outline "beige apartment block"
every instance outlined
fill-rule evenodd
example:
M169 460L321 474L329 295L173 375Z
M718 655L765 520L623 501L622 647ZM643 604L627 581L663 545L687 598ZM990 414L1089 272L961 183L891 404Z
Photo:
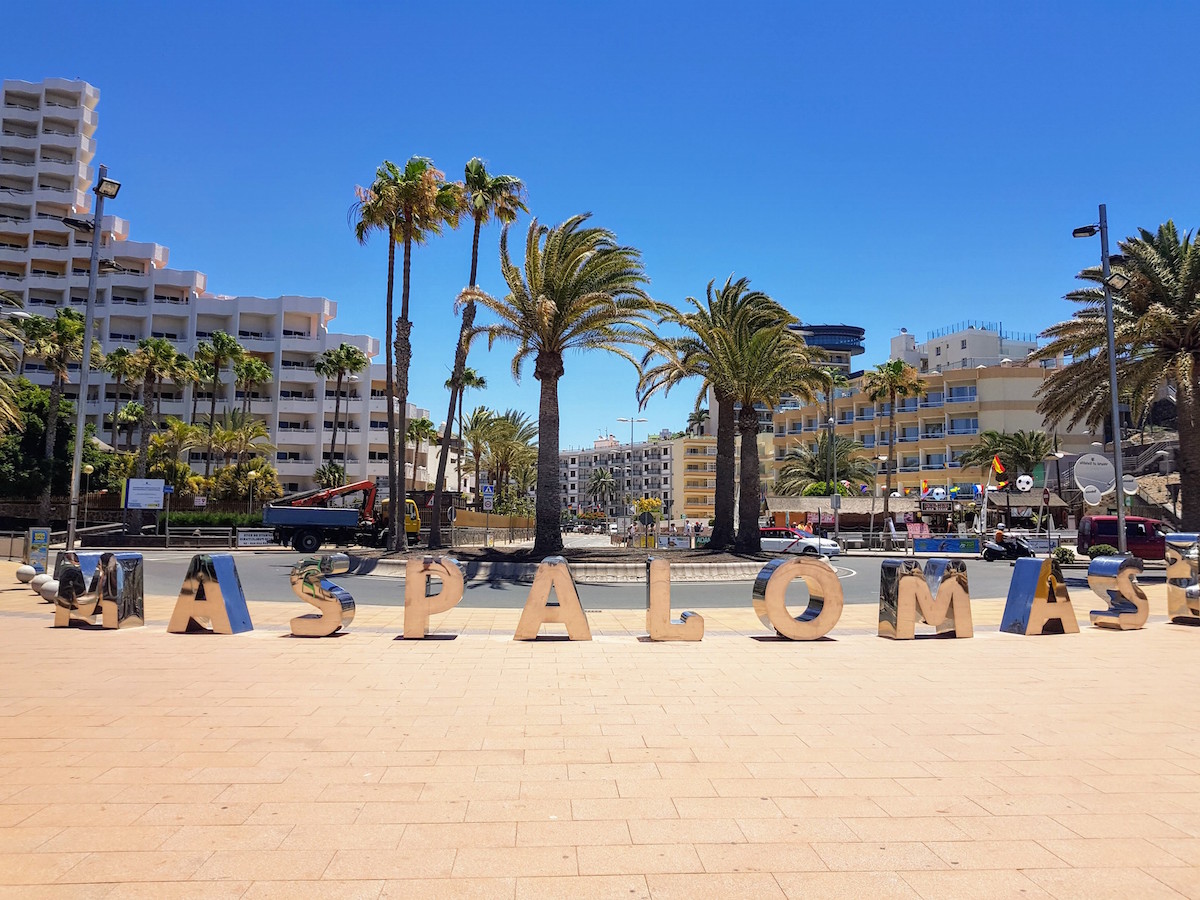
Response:
M327 298L286 295L272 298L221 295L209 291L205 273L169 268L170 249L155 243L131 240L128 220L105 214L101 227L101 271L97 284L94 334L106 354L120 346L133 350L143 338L167 338L178 351L194 356L197 344L221 330L237 338L247 352L269 364L273 381L251 392L250 412L267 423L281 482L288 491L313 487L312 474L330 452L336 387L314 372L314 360L326 349L347 342L373 358L380 350L377 338L331 331L338 304ZM37 84L8 79L2 83L0 143L0 289L17 294L27 312L48 317L67 306L83 312L86 304L91 248L91 231L70 227L63 219L91 220L99 90L85 82L51 78ZM335 461L346 465L351 480L386 477L387 440L383 366L375 366L343 385ZM85 400L87 418L104 441L137 446L141 435L112 435L112 407L135 399L130 386L118 385L102 372L92 371ZM163 388L161 415L190 419L193 408L207 416L212 389L168 382ZM436 472L436 448L410 446L405 471L406 483L425 487ZM217 395L216 414L242 407L243 397L226 368ZM36 384L48 385L52 376L37 359L25 359L22 373ZM193 452L189 461L197 471L204 471L203 450ZM409 403L409 419L429 415L428 411ZM65 396L77 400L77 379L72 378ZM115 179L137 177L113 168ZM456 467L450 462L451 488Z

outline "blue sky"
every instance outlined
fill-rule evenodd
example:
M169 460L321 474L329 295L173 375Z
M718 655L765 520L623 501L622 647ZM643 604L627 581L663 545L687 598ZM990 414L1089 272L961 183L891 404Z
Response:
M583 211L642 252L654 297L677 304L732 273L749 278L807 322L852 322L868 329L863 367L885 360L890 337L904 327L917 334L966 318L1001 320L1006 328L1033 332L1070 315L1064 294L1078 270L1098 260L1098 240L1071 240L1071 227L1095 221L1097 204L1106 201L1114 240L1172 217L1183 230L1200 227L1195 68L1200 3L831 4L555 3L139 3L97 4L26 3L6 10L5 78L79 77L101 89L98 157L125 186L110 210L132 221L132 238L170 246L172 267L204 270L216 293L325 295L339 302L338 331L382 333L386 252L381 240L359 247L345 221L355 185L368 183L381 160L426 155L455 179L472 155L527 181L531 213L551 224ZM415 354L410 398L441 422L456 326L449 309L469 275L470 228L465 227L415 250L412 295ZM570 356L560 388L563 447L587 445L601 433L630 434L617 418L635 413L633 369L614 356ZM469 358L490 384L467 401L537 413L538 386L529 367L518 386L510 378L511 348L480 343ZM635 433L683 428L697 389L687 386L649 404ZM480 285L500 293L495 226L482 235ZM527 218L510 238L522 242Z

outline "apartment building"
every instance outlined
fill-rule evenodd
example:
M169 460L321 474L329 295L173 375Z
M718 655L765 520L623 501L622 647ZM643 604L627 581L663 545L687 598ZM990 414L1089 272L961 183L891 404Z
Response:
M257 388L249 399L252 413L267 423L280 480L287 491L313 487L312 473L330 453L336 386L315 373L314 361L326 348L349 342L372 357L380 351L377 338L330 332L338 304L323 297L284 296L267 298L210 294L204 273L170 268L168 247L130 239L129 222L115 215L105 215L100 230L101 273L97 284L94 335L106 353L118 347L133 349L142 338L162 337L188 356L217 330L236 336L248 353L265 361L273 373L272 384ZM64 218L90 220L99 91L85 82L51 78L39 83L3 81L0 136L0 289L18 294L27 312L52 317L56 309L69 306L82 312L86 304L92 234L66 225ZM350 479L387 477L387 437L383 366L373 366L358 380L343 383L336 461L346 464ZM101 371L91 371L85 402L86 416L103 439L110 440L112 405L134 399L129 386L118 386ZM163 388L161 415L189 419L194 406L205 416L211 405L210 388L167 383ZM436 472L436 446L408 448L405 483L426 486ZM241 408L243 400L228 369L222 373L216 412ZM35 383L47 385L52 377L35 358L24 362L23 374ZM204 451L192 451L189 461L197 471L204 471ZM428 416L428 411L409 403L408 418ZM77 400L77 381L73 380L65 395ZM448 465L452 490L454 465Z
M889 424L890 407L886 400L872 401L863 389L864 373L855 374L848 387L834 389L833 406L836 434L859 441L876 466L876 493L882 493L886 477L889 444L894 446L893 492L919 492L923 481L970 498L974 485L987 477L978 468L962 469L961 456L986 431L1048 430L1034 396L1054 366L1026 361L1037 342L1017 340L979 325L942 333L918 346L906 331L892 341L893 358L903 358L924 375L926 386L924 395L897 399L893 429ZM823 395L814 403L786 402L774 415L774 468L777 473L789 451L803 446L815 450L829 413ZM1059 431L1060 448L1067 453L1088 451L1092 434ZM1000 352L1020 353L1019 357L999 356Z

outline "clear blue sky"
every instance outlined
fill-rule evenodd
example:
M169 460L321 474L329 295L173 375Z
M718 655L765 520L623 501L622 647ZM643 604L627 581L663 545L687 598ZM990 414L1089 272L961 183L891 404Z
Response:
M654 297L676 303L734 272L776 297L806 322L852 322L868 329L864 368L886 359L889 338L904 326L918 335L966 317L1002 320L1006 328L1035 331L1066 317L1074 273L1098 260L1098 240L1071 240L1071 227L1095 221L1098 202L1107 202L1114 239L1173 217L1183 230L1200 227L1196 70L1200 3L831 4L563 3L138 3L98 4L19 3L7 10L3 76L35 81L51 75L84 79L101 89L98 157L125 186L110 210L132 221L132 237L170 246L172 266L204 270L214 293L323 295L339 301L338 331L382 333L386 257L382 240L359 247L345 222L355 185L368 183L381 160L427 155L454 179L472 155L527 181L531 212L551 224L583 210L642 252ZM468 279L470 231L464 228L415 250L412 296L415 352L411 399L441 422L456 326L450 305ZM560 387L563 447L584 445L610 431L627 441L636 380L627 362L593 355L569 357ZM538 387L529 368L519 386L509 376L510 348L479 345L469 360L490 383L467 401L537 412ZM697 390L686 387L650 404L636 433L683 428ZM501 292L495 227L482 240L480 286Z

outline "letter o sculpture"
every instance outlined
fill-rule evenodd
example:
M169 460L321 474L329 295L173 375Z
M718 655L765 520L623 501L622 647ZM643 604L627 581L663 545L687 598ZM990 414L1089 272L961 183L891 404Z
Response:
M773 560L760 571L753 588L753 607L763 625L772 629L782 637L794 640L815 640L825 636L837 623L843 611L843 593L834 567L825 560L800 556L794 558ZM786 588L795 578L802 578L808 588L809 600L807 607L801 615L793 617L786 607Z

